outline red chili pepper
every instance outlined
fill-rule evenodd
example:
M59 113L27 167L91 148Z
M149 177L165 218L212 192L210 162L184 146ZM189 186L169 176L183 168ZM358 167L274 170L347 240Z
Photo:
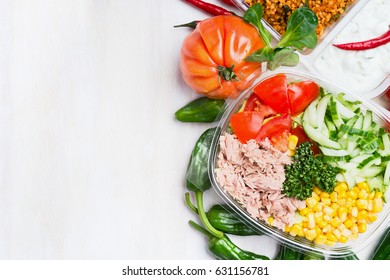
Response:
M386 33L380 36L379 37L364 41L341 44L333 44L335 47L346 50L365 50L372 49L390 42L390 28Z
M231 6L236 7L235 2L234 4L234 0L219 0Z
M184 0L184 1L189 3L196 7L197 7L206 12L214 16L221 15L235 15L234 13L216 5L200 0Z

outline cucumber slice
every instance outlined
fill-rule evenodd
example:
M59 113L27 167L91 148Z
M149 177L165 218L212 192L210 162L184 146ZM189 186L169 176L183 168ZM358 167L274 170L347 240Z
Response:
M388 162L386 167L384 175L383 180L384 185L389 185L390 181L390 162Z
M345 156L349 155L349 152L347 150L343 150L339 149L340 150L332 149L328 148L320 146L321 147L319 147L323 154L327 156L333 156L338 157Z
M316 142L322 146L333 149L341 149L341 145L337 142L334 141L328 138L330 137L322 134L319 130L314 128L306 122L304 122L303 125L304 130L309 137Z
M328 104L330 100L332 95L330 94L328 94L324 96L318 101L317 108L317 126L320 130L321 129L324 123L325 116ZM329 130L329 127L328 128Z
M362 130L367 131L369 131L371 127L373 121L372 116L372 112L370 111L366 111L365 114L362 126Z

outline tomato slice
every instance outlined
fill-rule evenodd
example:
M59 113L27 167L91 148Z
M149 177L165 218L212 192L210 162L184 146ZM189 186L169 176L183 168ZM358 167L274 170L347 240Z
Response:
M281 114L290 113L291 109L290 108L290 103L287 91L287 83L285 74L279 74L265 80L255 87L254 91L259 98L267 105L277 112Z
M251 94L246 103L244 109L244 111L253 111L262 112L264 117L265 118L269 116L272 116L277 114L277 112L267 105L262 102L259 97L255 94Z
M230 124L239 141L242 143L246 143L250 140L255 138L261 127L264 119L263 114L260 112L251 111L253 112L242 111L235 114L231 116Z
M291 106L291 114L294 116L299 114L304 111L309 104L316 99L319 94L319 86L315 82L311 81L303 81L295 83L288 85L288 93L289 99Z
M288 149L288 145L290 132L288 130L284 130L274 134L269 138L272 145L277 149L282 152L286 152Z
M266 122L262 125L260 130L256 136L256 141L260 142L261 141L268 137L269 138L273 135L279 134L285 131L290 131L291 129L292 122L291 117L288 113L283 115L271 118L270 120Z

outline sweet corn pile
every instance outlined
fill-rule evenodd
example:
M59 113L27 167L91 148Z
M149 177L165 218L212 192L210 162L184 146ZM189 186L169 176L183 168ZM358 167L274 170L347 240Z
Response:
M332 247L337 242L345 243L349 240L357 239L359 233L364 233L368 224L373 223L377 218L377 214L383 209L383 201L381 192L370 191L369 185L365 182L358 183L355 187L349 189L346 183L342 182L337 185L332 193L327 193L315 187L312 196L306 199L306 207L300 210L300 214L303 220L290 226L284 230L293 236L301 236L318 244L324 244Z
M285 228L285 232L289 233L292 236L300 236L305 238L318 244L324 244L329 246L333 246L338 242L344 243L358 238L358 234L366 231L367 225L377 220L377 214L382 211L383 205L382 192L371 191L367 182L360 182L350 190L345 182L341 182L336 185L333 192L329 194L316 187L313 190L312 196L306 199L306 207L299 211L299 222ZM293 157L299 139L294 135L290 135L288 143L288 154ZM267 221L272 225L272 217Z

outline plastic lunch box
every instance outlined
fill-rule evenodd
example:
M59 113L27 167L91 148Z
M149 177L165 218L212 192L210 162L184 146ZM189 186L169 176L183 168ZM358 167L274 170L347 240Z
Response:
M346 26L350 21L354 19L365 6L369 4L369 0L357 0L347 8L345 13L341 16L339 21L326 28L324 33L319 40L318 44L314 50L310 51L305 51L300 54L301 65L305 67L309 72L318 74L319 75L326 75L323 69L316 67L315 62L325 49L327 47L331 44L334 39ZM368 99L372 99L381 95L390 87L390 75L387 75L384 79L374 84L366 91L360 93L363 98ZM263 22L265 27L271 34L275 40L279 40L281 37L279 33L269 24L264 19ZM249 7L244 0L233 0L234 3L240 10L245 11ZM339 81L334 81L343 84L342 76Z
M218 128L213 140L209 160L209 174L212 185L219 196L241 217L243 221L253 228L268 235L273 238L288 245L293 248L305 252L312 251L329 256L340 257L347 256L351 251L357 253L367 247L371 242L376 240L383 231L390 224L390 203L385 203L382 211L378 215L378 219L374 222L368 225L366 233L360 233L356 240L350 240L345 243L337 243L335 246L317 245L302 237L294 237L278 229L256 219L250 216L247 211L224 190L217 181L215 175L215 166L219 149L219 138L221 134L227 131L231 116L240 109L241 106L250 95L257 84L270 77L279 73L285 73L288 80L294 81L299 80L313 80L329 91L335 94L340 92L344 92L349 100L360 100L362 103L361 108L371 110L374 116L374 120L380 124L386 129L390 130L390 117L383 113L376 104L369 100L365 100L343 88L341 88L330 81L309 73L289 68L281 68L276 71L267 71L255 80L252 86L244 91L235 99L230 102L221 118L217 127ZM389 189L385 195L390 198Z

